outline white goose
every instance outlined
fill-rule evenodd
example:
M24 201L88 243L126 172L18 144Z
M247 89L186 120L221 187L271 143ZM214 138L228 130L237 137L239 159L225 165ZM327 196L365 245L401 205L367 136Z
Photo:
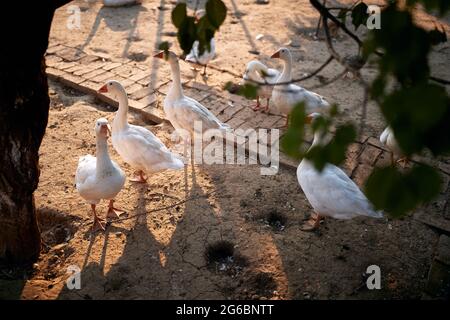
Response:
M209 62L214 58L216 53L215 50L215 40L213 36L210 41L210 48L205 48L204 52L200 55L199 48L199 42L197 39L193 44L190 53L186 56L185 60L192 63L197 64L204 66L204 69L202 75L206 75L206 69ZM205 10L201 9L196 12L195 18L198 20L204 16L206 12Z
M394 135L393 129L389 126L385 128L385 129L381 134L379 139L381 143L388 147L391 152L391 163L393 166L397 160L397 162L399 162L403 161L405 165L408 163L408 158L403 156L402 150L401 149ZM395 157L396 158L398 159L395 161Z
M316 93L307 90L294 84L285 84L281 85L278 85L273 89L272 100L279 112L288 116L295 105L301 102L305 102L305 113L308 114L315 112L321 113L326 111L330 106L329 102L323 97ZM286 48L281 48L270 57L272 58L279 58L283 60L284 64L283 71L278 79L277 83L284 83L292 80L292 57L290 51ZM286 120L286 124L287 126L289 116Z
M175 53L168 51L166 58L170 65L172 73L172 83L170 88L164 101L164 111L168 119L176 130L180 132L180 133L187 132L192 135L194 132L194 125L196 121L202 124L202 132L211 129L215 129L226 130L230 129L228 125L224 124L210 111L196 100L184 95L181 83L180 74L180 69L178 59ZM153 57L164 59L165 52L160 52Z
M297 169L297 179L306 197L312 206L315 212L303 228L304 232L316 229L319 225L321 219L325 216L332 217L338 219L350 219L359 216L367 216L375 218L383 218L383 213L374 210L372 205L358 187L341 169L336 166L331 164L327 164L322 172L318 172L310 160L304 158L299 165ZM321 142L321 133L316 131L311 148ZM314 113L307 116L307 122L313 121L321 115L318 113Z
M146 183L146 179L144 172L148 174L170 169L179 169L184 167L182 160L168 150L166 146L150 131L143 127L129 124L127 120L128 106L128 100L126 92L122 85L118 81L111 80L99 89L99 92L110 92L119 102L119 107L112 124L112 142L114 147L124 161L137 170L137 176L130 181Z
M279 70L269 68L258 60L253 60L248 63L243 77L244 84L251 84L260 83L275 84L280 74ZM260 110L260 105L259 98L261 97L266 99L266 106L263 110L267 112L269 109L269 101L272 95L273 86L266 86L262 85L258 87L257 98L257 103L253 110Z
M93 231L104 230L105 228L103 220L98 217L96 211L96 206L102 198L110 200L107 214L107 218L117 218L122 211L113 207L113 199L121 190L125 182L125 174L117 164L111 160L108 153L107 138L110 131L108 122L105 118L101 118L96 121L95 129L96 137L96 157L89 155L84 156L79 159L78 165L75 176L76 188L82 198L91 204L94 217Z

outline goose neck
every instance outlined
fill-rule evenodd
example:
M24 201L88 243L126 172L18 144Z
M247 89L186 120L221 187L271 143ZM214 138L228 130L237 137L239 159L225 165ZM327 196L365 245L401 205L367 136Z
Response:
M121 89L117 94L119 106L118 105L118 110L114 119L113 124L113 130L116 129L122 129L127 126L127 115L129 107L128 104L128 99L126 93L124 89Z
M279 82L287 82L292 80L292 59L290 56L283 59L284 64L282 73L279 79Z
M180 69L178 60L173 60L171 58L169 62L170 64L172 76L172 84L170 89L168 93L169 96L173 98L179 98L183 97L183 92L181 82Z
M96 169L97 167L96 173L97 175L101 175L106 170L107 170L112 167L112 163L108 152L107 139L104 137L97 137L96 142Z

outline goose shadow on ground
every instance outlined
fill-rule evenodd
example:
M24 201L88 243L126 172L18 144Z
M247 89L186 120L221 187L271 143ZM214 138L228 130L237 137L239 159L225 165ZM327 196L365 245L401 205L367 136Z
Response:
M111 31L118 32L129 31L127 38L126 36L127 41L124 47L122 54L123 57L128 57L128 52L132 41L141 41L137 27L140 12L148 10L140 4L136 4L134 5L119 7L108 7L102 6L99 10L90 31L83 44L78 48L82 51L88 46L96 34L102 21L103 21ZM122 18L121 23L117 23L117 16L119 13Z

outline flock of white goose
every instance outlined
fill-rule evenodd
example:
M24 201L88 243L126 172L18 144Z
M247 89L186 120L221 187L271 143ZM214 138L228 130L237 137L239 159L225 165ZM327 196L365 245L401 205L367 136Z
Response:
M77 191L91 206L94 217L93 231L105 230L105 222L96 213L96 205L103 199L110 200L106 218L115 219L123 212L113 206L114 199L124 186L126 176L117 163L112 160L108 154L107 139L111 133L113 147L126 163L136 170L136 176L131 181L146 183L146 175L169 169L180 169L185 166L180 156L170 151L152 132L143 127L129 124L127 120L128 102L126 91L118 81L110 80L98 91L110 94L120 103L111 128L106 119L102 118L97 120L95 125L96 143L96 157L87 155L80 158L75 178ZM319 226L321 220L326 216L338 219L349 219L357 216L382 217L382 213L373 209L372 205L358 187L341 169L334 165L328 163L322 172L318 172L309 160L303 159L297 168L297 179L308 200L315 211L301 229L306 231L313 230ZM278 112L288 115L297 103L304 102L307 114L307 123L311 123L329 108L330 104L321 96L292 83L292 56L287 48L281 48L270 57L282 59L284 66L282 72L269 68L259 61L250 61L243 76L244 82L261 82L278 85L259 87L256 110L260 108L259 97L267 99L265 110L269 110L269 99ZM164 102L164 111L167 118L176 130L193 133L195 121L202 121L202 131L210 129L230 130L229 126L223 123L198 101L185 95L182 88L179 62L176 54L169 51L156 54L154 58L162 58L170 64L172 76L172 83ZM213 44L210 50L206 50L203 56L198 57L198 48L194 47L189 57L190 61L206 66L215 55ZM397 155L401 155L391 129L387 128L379 139ZM311 146L321 143L321 137L316 133Z

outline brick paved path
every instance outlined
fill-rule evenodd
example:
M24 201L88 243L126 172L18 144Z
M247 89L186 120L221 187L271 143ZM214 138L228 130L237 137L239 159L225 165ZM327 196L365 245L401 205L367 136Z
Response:
M47 73L50 78L86 93L92 94L112 105L117 106L117 102L107 96L97 92L106 80L114 79L122 83L129 96L129 105L131 110L139 113L146 119L155 123L160 123L164 121L164 113L162 109L162 102L170 85L171 77L167 64L153 66L129 60L117 61L109 61L99 56L89 55L77 49L59 44L51 44L48 49L46 57L47 65ZM180 63L185 94L196 99L208 108L222 121L227 123L234 129L280 128L285 122L285 118L279 115L270 115L252 111L251 106L255 103L240 96L231 94L221 89L222 83L218 83L211 80L209 85L202 84L188 78L192 73L188 65ZM436 249L436 256L430 270L427 292L432 296L437 295L442 286L448 284L450 277L450 262L448 258L449 238L445 234L450 234L450 164L443 161L435 161L431 164L440 169L444 184L443 191L435 201L425 207L415 212L413 218L434 228L442 234ZM356 183L361 186L374 167L387 164L390 158L388 152L379 142L377 137L364 137L350 146L347 158L343 168ZM221 80L239 82L240 78L232 73L217 66L212 65L209 70L220 74ZM298 163L280 153L280 163L287 167L296 168ZM429 160L421 158L420 161L429 162ZM280 136L285 132L281 130Z

